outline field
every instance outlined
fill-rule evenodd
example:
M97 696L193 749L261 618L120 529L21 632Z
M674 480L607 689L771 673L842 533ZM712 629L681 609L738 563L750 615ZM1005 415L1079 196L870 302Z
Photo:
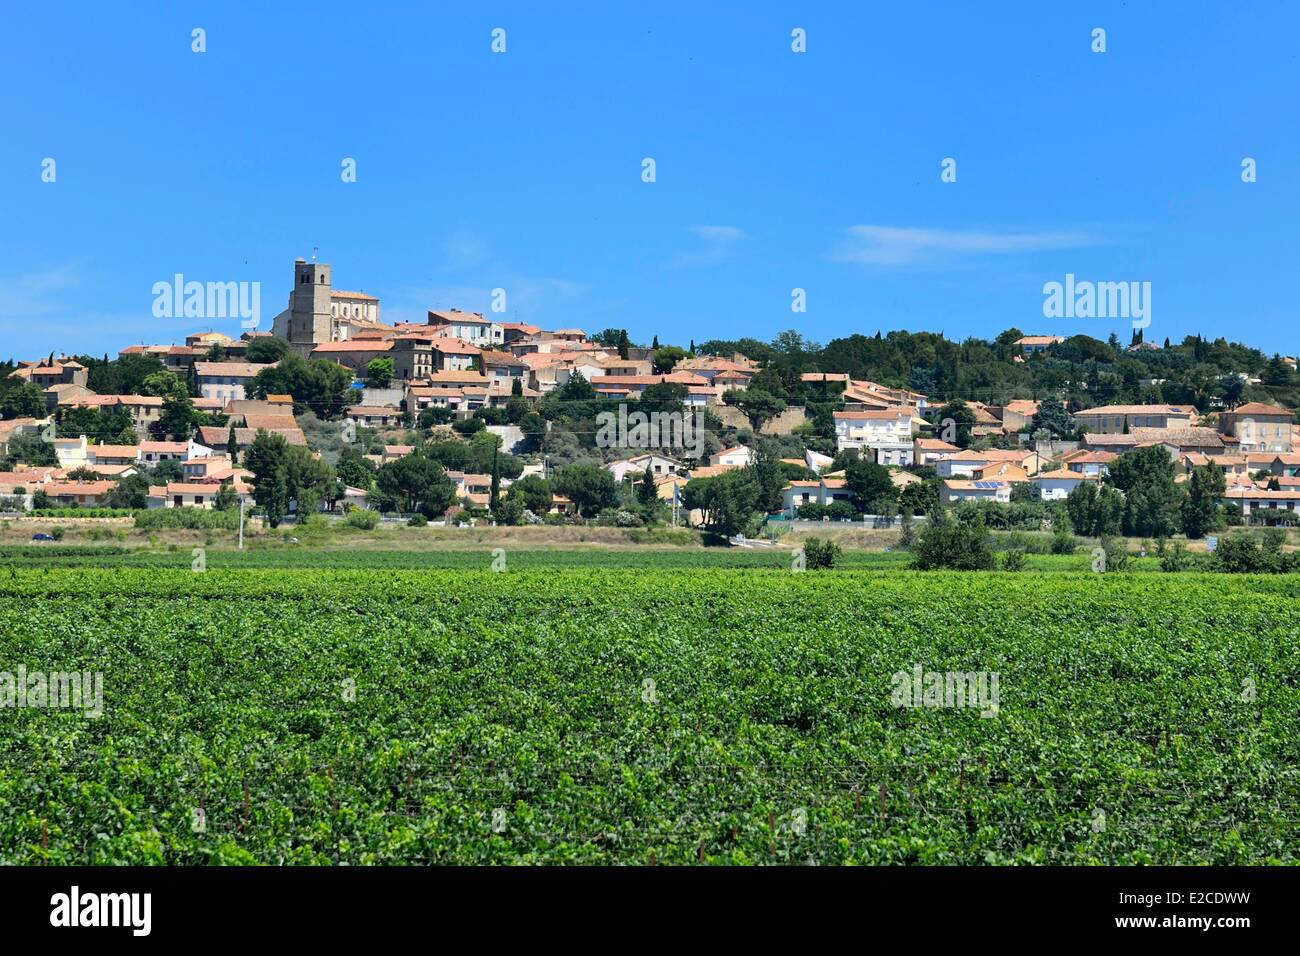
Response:
M279 551L211 555L204 574L189 570L190 553L26 557L16 550L0 555L0 670L103 672L104 716L29 707L0 709L0 863L948 863L1295 863L1297 855L1300 582L1292 577L1086 573L1084 559L1038 558L1050 571L957 574L904 572L896 555L872 556L859 568L793 575L781 553L729 552L771 567L730 567L692 557L544 558L511 552L505 574L487 571L488 554L455 555L443 566L348 568L346 559ZM892 674L925 669L998 674L997 716L969 707L894 707Z

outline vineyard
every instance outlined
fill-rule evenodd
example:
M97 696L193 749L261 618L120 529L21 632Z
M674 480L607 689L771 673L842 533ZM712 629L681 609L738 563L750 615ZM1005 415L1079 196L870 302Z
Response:
M0 670L102 672L103 716L33 706L0 708L0 864L382 864L405 863L871 864L1296 863L1300 838L1300 581L1290 576L941 573L851 569L799 574L774 568L533 566L395 569L220 567L193 573L183 552L171 567L11 566L0 568ZM937 672L987 672L999 676L996 716L963 706L895 707L893 678L918 667Z

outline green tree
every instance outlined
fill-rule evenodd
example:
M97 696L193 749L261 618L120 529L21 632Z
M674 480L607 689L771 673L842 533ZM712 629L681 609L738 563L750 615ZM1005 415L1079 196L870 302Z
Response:
M190 439L199 420L199 416L189 395L183 392L164 396L159 419L151 427L156 437L163 440L186 441Z
M759 430L762 424L784 411L786 404L783 400L761 390L751 388L747 389L730 389L725 392L723 398L725 404L738 408L745 414L754 430Z
M677 364L686 357L686 352L678 346L666 346L655 349L653 361L654 372L661 374L670 373Z
M1122 454L1110 464L1106 482L1123 491L1125 496L1124 533L1131 536L1152 537L1168 537L1177 530L1183 492L1175 482L1175 462L1164 446L1154 445Z
M604 509L618 505L617 485L611 472L602 466L591 464L575 464L558 470L554 480L554 490L570 499L583 517L593 517Z
M127 509L144 509L148 507L148 496L150 485L146 477L138 473L120 479L104 501L109 508Z
M957 399L946 403L939 411L937 423L939 430L938 434L940 439L955 445L960 448L967 448L971 444L973 427L976 421L975 413L964 401Z
M650 513L658 507L659 502L653 469L647 468L641 476L636 485L638 503Z
M245 352L245 361L257 364L273 364L283 359L289 352L289 346L286 341L269 335L257 336L250 340Z
M688 511L699 510L703 513L704 524L718 534L732 536L745 530L754 518L759 506L760 490L752 475L751 469L746 468L723 473L717 477L691 479L682 489L682 502Z
M335 467L336 473L340 479L344 481L347 486L368 490L373 483L376 467L358 448L349 446L343 450Z
M892 506L897 503L898 495L887 468L871 461L859 457L849 462L845 470L845 482L854 508L860 513L881 513L882 506Z
M1194 468L1188 486L1188 493L1182 504L1181 512L1182 528L1188 538L1199 539L1220 526L1223 522L1218 510L1218 504L1223 498L1226 488L1226 478L1224 470L1213 461L1206 465Z
M218 511L227 511L237 507L238 501L238 496L233 487L231 481L223 481L221 484L217 494L214 498L214 509Z
M770 514L778 512L782 509L784 501L784 487L788 483L780 459L766 447L759 447L754 453L748 469L758 490L756 506L759 510Z
M350 401L352 375L349 371L336 363L321 359L305 360L297 355L289 354L276 365L261 369L250 383L249 392L253 398L264 398L269 394L287 394L293 396L296 415L311 409L320 419L331 420L340 417Z
M391 383L394 372L394 359L389 356L383 356L372 359L367 366L366 383L369 387L379 389L388 388Z
M913 557L912 567L918 570L992 570L996 564L989 532L981 517L969 522L958 522L944 509L940 508L931 513L913 546Z
M1030 428L1033 433L1043 428L1050 432L1053 438L1063 438L1069 435L1073 431L1069 414L1059 399L1054 396L1050 396L1040 401L1038 410L1032 419Z
M46 418L47 410L46 398L41 388L29 382L10 376L0 379L0 419L11 419L23 417Z
M423 451L419 450L381 466L375 476L375 486L378 491L397 500L402 510L411 512L418 511L430 518L442 516L455 500L455 485L447 475L442 465Z
M271 528L277 528L288 511L289 490L286 472L287 442L283 435L269 433L260 428L246 453L245 466L253 475L253 499L263 511Z
M550 511L553 501L553 497L550 482L535 473L515 481L508 490L508 496L519 498L525 508L535 514L544 514Z
M1122 528L1125 505L1124 496L1114 488L1090 480L1081 482L1070 494L1066 501L1066 510L1072 527L1077 534L1094 537L1118 534Z

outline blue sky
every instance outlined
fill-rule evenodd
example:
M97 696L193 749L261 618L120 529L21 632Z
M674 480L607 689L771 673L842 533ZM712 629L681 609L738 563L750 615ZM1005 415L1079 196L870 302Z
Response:
M365 4L325 2L305 4L133 4L131 14L93 3L9 5L0 48L0 357L36 358L52 351L100 353L135 343L179 341L197 326L239 334L237 320L155 319L151 286L180 272L193 281L260 281L264 329L291 289L292 260L318 247L338 287L379 295L387 321L421 321L428 306L487 310L491 288L506 289L508 317L547 326L626 327L636 341L770 336L791 327L816 340L899 328L991 337L1011 324L1035 332L1129 335L1125 319L1044 319L1042 284L1065 278L1152 283L1151 341L1201 331L1292 354L1300 351L1294 278L1300 154L1296 3L1007 3L906 3L613 3ZM957 159L957 182L940 182L941 160ZM1257 160L1258 182L1241 182L1242 158ZM806 289L807 312L791 312L791 289ZM791 51L793 28L807 30L807 53ZM506 53L491 52L491 30L506 29ZM1106 29L1106 53L1091 52L1093 27ZM357 182L341 182L343 158L356 159ZM193 28L206 30L206 53L191 52ZM642 158L656 160L656 182L642 182ZM44 158L56 160L56 182L40 181Z

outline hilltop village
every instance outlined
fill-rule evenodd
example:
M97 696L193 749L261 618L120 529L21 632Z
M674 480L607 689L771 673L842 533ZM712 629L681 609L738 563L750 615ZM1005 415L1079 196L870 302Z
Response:
M70 341L59 353L0 365L0 511L17 514L136 512L161 509L248 510L273 526L319 513L344 517L360 512L428 522L679 524L744 535L776 521L897 521L951 508L979 508L995 526L1031 528L1069 518L1080 533L1199 536L1227 524L1295 524L1300 512L1300 458L1293 410L1300 388L1295 359L1196 336L1158 346L1137 329L1129 341L1005 331L993 339L952 342L932 333L854 334L821 347L789 332L772 341L633 342L624 329L551 328L453 308L428 309L426 322L385 324L377 297L333 288L330 265L299 259L287 305L267 330L193 331L178 342L125 344L115 357L85 355ZM645 435L626 425L649 415L673 424Z

